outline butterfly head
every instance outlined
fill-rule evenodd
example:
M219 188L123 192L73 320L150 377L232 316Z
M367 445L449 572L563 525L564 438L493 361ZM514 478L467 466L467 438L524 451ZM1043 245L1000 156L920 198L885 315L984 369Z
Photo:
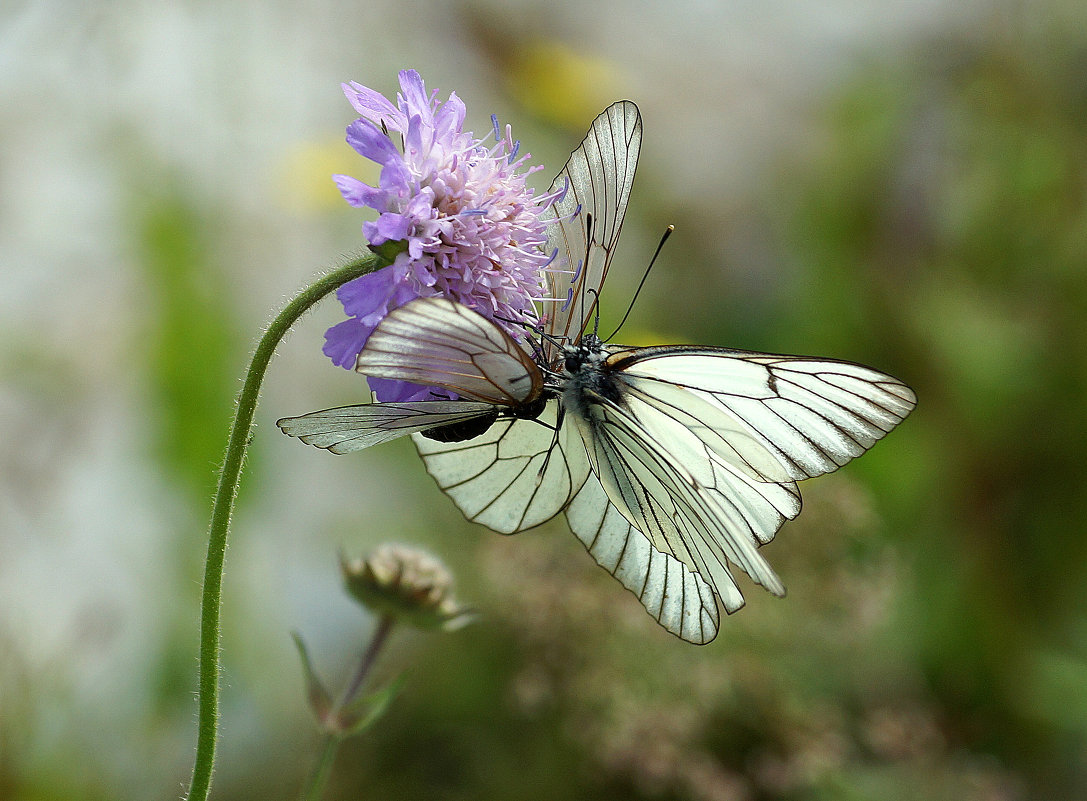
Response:
M564 350L564 360L563 365L570 378L588 370L599 371L601 365L608 355L596 333L586 335L579 340L577 344L567 345Z
M622 402L622 393L614 376L607 368L608 350L596 334L587 334L575 345L568 346L564 352L563 396L565 405L572 409L583 409L591 398L608 400L618 404Z

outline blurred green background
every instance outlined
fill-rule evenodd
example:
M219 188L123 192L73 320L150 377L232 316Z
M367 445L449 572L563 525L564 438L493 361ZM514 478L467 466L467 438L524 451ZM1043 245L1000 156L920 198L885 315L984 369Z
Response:
M632 343L683 341L854 359L893 373L916 388L921 405L899 430L848 469L805 485L806 510L765 551L791 592L782 602L745 584L749 604L704 648L667 636L557 522L510 539L467 524L428 479L407 441L339 458L279 435L275 418L361 400L362 381L321 356L322 332L342 315L331 300L301 322L271 368L227 558L223 729L215 799L293 799L318 748L289 631L301 631L328 681L343 680L373 624L340 590L336 550L356 556L389 539L424 545L447 562L483 621L456 634L397 634L378 669L379 679L407 671L405 690L377 729L341 750L327 798L442 799L1087 799L1087 412L1087 10L1075 2L683 2L667 5L568 2L148 3L121 3L6 2L0 22L0 800L177 798L186 787L194 749L197 606L211 493L240 376L263 323L311 276L359 251L361 216L338 198L329 174L369 175L341 138L352 114L337 85L349 79L393 93L398 68L417 67L431 86L466 100L471 128L484 134L494 111L544 166L536 185L544 189L599 109L620 96L638 101L647 127L632 209L605 298L605 317L619 317L665 224L678 227L621 338Z

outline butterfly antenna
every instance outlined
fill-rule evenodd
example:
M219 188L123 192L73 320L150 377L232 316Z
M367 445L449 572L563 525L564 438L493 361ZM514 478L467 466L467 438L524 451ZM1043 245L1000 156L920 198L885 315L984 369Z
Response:
M600 316L600 304L598 291L594 288L590 288L586 291L593 294L594 298L594 323L593 336L597 337L598 333Z
M577 282L580 278L582 296L579 300L581 301L581 309L579 310L582 315L581 323L584 325L585 318L584 313L584 308L586 301L584 295L594 290L590 287L587 288L584 273L588 266L594 235L594 226L595 220L592 213L586 212L585 217L585 235L586 239L585 248L582 259L572 280ZM581 332L580 330L576 332L580 336Z
M538 364L542 362L545 356L543 349L536 337L548 342L560 349L563 344L560 339L543 331L541 327L537 327L526 322L511 319L496 315L494 319L514 326L518 326L524 328L531 348Z
M513 326L525 328L527 330L533 330L533 325L523 320L518 320L501 316L502 315L495 315L493 319Z
M616 328L604 341L609 341L615 336L625 323L631 312L635 302L648 277L650 271L663 248L666 241L675 230L673 225L669 225L662 236L655 252L632 298L627 310L619 324Z

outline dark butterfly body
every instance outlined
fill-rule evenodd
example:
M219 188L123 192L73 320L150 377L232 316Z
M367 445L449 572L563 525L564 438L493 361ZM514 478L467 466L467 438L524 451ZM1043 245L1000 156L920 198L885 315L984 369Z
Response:
M498 409L494 409L489 412L462 422L444 425L420 431L418 435L436 442L447 443L461 442L473 439L484 434L499 417Z

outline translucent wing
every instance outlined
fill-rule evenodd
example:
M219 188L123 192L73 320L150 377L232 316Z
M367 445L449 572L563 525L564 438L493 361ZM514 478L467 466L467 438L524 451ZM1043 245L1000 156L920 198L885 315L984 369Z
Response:
M654 548L649 539L634 527L609 500L599 481L591 475L565 510L570 528L597 562L638 598L650 615L668 631L686 641L701 645L711 641L718 632L720 615L714 591L699 574L669 553Z
M449 389L464 398L507 406L517 406L539 397L543 387L543 375L530 355L511 337L494 323L468 308L445 298L432 297L416 299L390 312L372 332L357 360L356 370L366 375Z
M556 441L555 433L557 402L551 401L537 420L500 419L481 436L460 443L441 443L418 436L413 437L427 470L468 519L503 533L515 533L543 523L561 511L581 488L589 472L585 450L571 426L562 426Z
M496 406L488 403L458 400L382 403L341 407L278 420L277 424L284 433L298 438L306 443L339 454L356 451L403 436L439 427L497 416Z
M615 403L587 388L583 391L584 413L574 416L607 497L635 531L643 532L650 548L674 557L712 586L729 612L744 603L728 565L738 566L771 592L781 595L785 589L757 549L773 537L784 521L800 513L800 495L794 481L832 470L867 449L905 417L917 402L911 390L896 379L860 365L824 360L774 356L727 350L664 347L639 350L613 350L603 368L615 382L622 400ZM626 535L620 522L611 523L614 538Z
M754 581L777 595L784 595L784 587L758 551L759 545L771 539L783 522L800 512L800 499L795 484L764 483L753 480L718 457L693 430L669 414L633 396L625 396L621 405L599 397L589 404L587 416L575 418L587 446L591 448L593 468L609 498L635 528L644 533L654 548L677 558L711 585L730 613L744 604L728 564L742 568Z
M916 405L916 396L910 388L893 377L854 363L811 358L771 355L723 349L661 347L616 353L607 362L628 389L662 410L674 409L674 415L703 433L707 446L728 463L763 481L778 482L804 479L831 472L865 451L902 421ZM690 420L695 412L704 427Z
M610 106L595 119L583 142L571 155L566 165L553 182L551 192L566 190L564 198L550 209L557 220L549 226L547 250L559 253L548 274L549 295L558 300L547 307L544 317L546 333L565 342L577 342L593 311L617 242L627 208L641 144L642 124L637 106L629 101L620 101ZM559 352L553 341L545 344L549 363Z

